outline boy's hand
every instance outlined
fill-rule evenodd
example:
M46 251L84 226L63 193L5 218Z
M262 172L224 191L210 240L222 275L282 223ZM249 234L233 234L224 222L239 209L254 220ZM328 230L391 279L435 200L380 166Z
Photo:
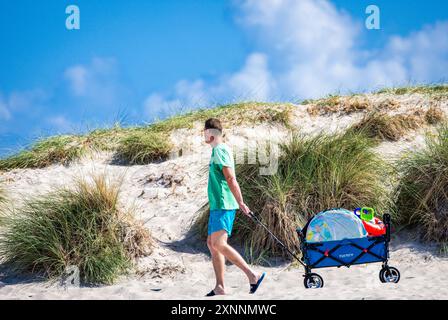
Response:
M247 216L249 217L251 216L250 213L251 211L248 206L244 203L240 203L239 206L240 210Z

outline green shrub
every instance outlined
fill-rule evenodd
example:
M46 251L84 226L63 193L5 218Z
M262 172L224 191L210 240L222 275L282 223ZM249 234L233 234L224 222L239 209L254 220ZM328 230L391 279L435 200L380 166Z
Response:
M429 109L427 111L425 117L426 122L431 125L435 125L440 123L444 121L446 117L445 114L442 109L438 106L431 105Z
M67 164L81 156L85 152L88 145L88 140L77 136L57 136L46 139L42 139L32 146L4 159L0 159L0 170L8 170L18 168L42 168L57 163Z
M380 141L398 141L410 131L420 128L425 122L425 115L417 110L415 112L408 114L403 114L389 115L383 112L375 112L367 114L361 121L354 125L350 129L357 133L362 133L373 139Z
M384 88L376 92L378 93L384 93L396 95L414 94L437 95L444 95L448 94L448 84L434 84L430 85L424 85L412 86L392 88Z
M124 138L117 149L116 153L118 157L132 164L145 164L156 161L164 160L168 157L172 147L168 136L159 133L147 132L138 132Z
M46 195L30 199L20 208L9 213L3 219L3 229L0 239L0 255L3 261L17 272L31 272L46 277L53 277L60 276L69 265L79 267L81 282L89 284L113 283L117 276L129 269L134 258L150 253L152 245L152 240L147 230L140 224L134 221L131 212L120 209L117 204L119 192L119 184L112 184L103 176L98 176L93 179L93 183L82 180L78 180L74 189L60 189Z
M330 95L330 97L315 101L307 109L307 111L311 116L326 115L337 113L345 114L349 114L362 111L371 110L373 107L373 105L365 96L355 95L349 97L345 97Z
M408 156L401 160L398 167L401 177L396 193L397 199L397 210L400 223L406 225L419 225L422 232L422 237L429 241L435 241L445 247L448 242L448 125L444 124L438 130L436 135L427 135L427 145L425 149L421 151L412 152Z

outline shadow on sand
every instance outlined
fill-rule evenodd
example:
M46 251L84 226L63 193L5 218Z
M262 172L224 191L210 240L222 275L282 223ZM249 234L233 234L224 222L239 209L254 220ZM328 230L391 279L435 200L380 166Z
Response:
M181 239L168 242L159 241L159 243L173 251L181 253L196 254L204 254L211 258L211 255L206 243L206 239L202 238L199 234L196 225L193 224L185 235ZM251 259L248 252L236 237L229 237L229 243L233 248L239 252L242 257L244 257L247 262L251 264L267 267L276 267L283 266L292 262L293 261L278 257L265 257L262 259ZM226 261L227 264L232 264L228 261Z

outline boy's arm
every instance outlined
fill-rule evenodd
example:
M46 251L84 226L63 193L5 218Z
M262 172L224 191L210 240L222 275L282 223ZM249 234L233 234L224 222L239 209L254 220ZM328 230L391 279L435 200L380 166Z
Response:
M228 185L231 191L239 205L240 209L245 215L250 216L250 210L243 200L242 194L234 173L234 170L230 167L223 166L223 173L226 179Z

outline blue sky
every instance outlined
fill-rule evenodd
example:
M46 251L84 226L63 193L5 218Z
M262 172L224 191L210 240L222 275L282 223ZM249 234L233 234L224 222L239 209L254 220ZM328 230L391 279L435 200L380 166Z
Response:
M441 0L413 1L363 0L267 0L263 1L181 0L148 1L54 0L0 0L0 155L7 154L37 137L58 133L76 133L122 121L126 124L138 124L165 117L180 111L243 100L292 101L338 92L363 91L391 85L445 81L448 68L448 2ZM381 30L367 30L364 25L366 6L376 4L381 10ZM65 26L65 9L71 3L80 8L81 30L67 30Z

